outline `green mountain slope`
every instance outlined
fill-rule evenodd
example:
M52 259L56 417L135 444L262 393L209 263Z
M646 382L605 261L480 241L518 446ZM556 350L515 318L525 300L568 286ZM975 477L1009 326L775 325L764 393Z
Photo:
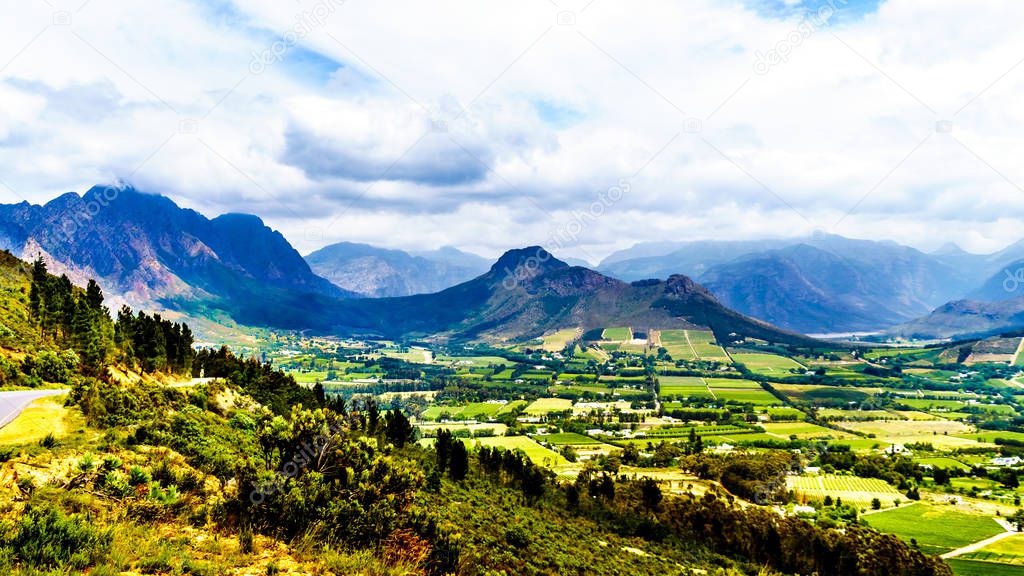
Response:
M633 326L639 329L710 328L723 343L749 337L787 344L812 344L813 340L744 316L725 307L705 289L685 276L673 276L666 281L651 280L626 283L582 267L573 267L555 258L540 246L508 251L482 276L438 293L398 298L354 300L335 302L317 320L319 330L336 334L372 333L391 338L438 336L448 339L498 341L523 339L566 328L581 328L585 331L606 326Z

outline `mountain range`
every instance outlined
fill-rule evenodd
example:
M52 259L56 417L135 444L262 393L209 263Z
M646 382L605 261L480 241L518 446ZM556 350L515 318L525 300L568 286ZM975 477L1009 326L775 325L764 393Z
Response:
M368 297L392 297L437 292L476 277L487 271L490 263L484 258L448 246L437 250L410 253L349 242L342 242L327 246L306 256L306 261L314 272L342 289Z
M41 206L24 203L0 206L0 247L27 261L42 257L54 273L64 273L81 286L89 278L96 278L115 303L183 311L194 315L222 313L240 318L287 317L287 310L268 309L267 304L297 294L313 294L331 299L356 296L314 274L305 261L281 234L269 228L255 215L227 214L210 219L192 210L180 208L167 197L142 193L130 187L94 186L83 195L67 193Z
M388 337L432 337L512 341L535 337L566 328L579 328L581 332L609 326L632 326L640 330L672 328L700 328L713 330L720 341L734 341L749 337L780 343L810 345L815 341L798 334L781 330L728 309L703 287L683 275L674 275L665 280L650 280L627 283L582 267L572 266L552 256L540 246L507 251L484 275L437 293L396 298L339 300L321 314L318 329L337 334L370 334Z
M830 333L884 330L886 335L928 338L983 334L1024 327L1024 240L991 255L970 254L951 244L930 254L888 241L858 240L820 233L801 238L754 241L652 242L611 254L592 271L580 261L564 262L536 247L507 253L491 267L484 258L449 247L431 251L408 252L346 242L331 245L303 257L282 236L253 215L227 214L211 219L165 198L126 187L97 186L82 195L67 193L43 205L0 205L0 247L25 260L43 257L53 272L68 274L76 283L96 277L113 301L245 325L339 333L371 332L391 337L438 334L454 337L518 338L560 328L629 325L640 327L739 325L738 335L769 329L775 342L798 333ZM522 268L522 257L536 264L538 252L546 255L540 274Z
M1003 289L1004 269L1024 267L1024 242L990 255L972 255L951 244L931 254L889 241L856 240L818 232L810 237L758 241L708 241L644 244L610 255L597 267L600 271L626 280L665 275L668 271L690 275L710 290L728 307L785 328L810 333L835 333L892 329L894 334L906 332L899 325L918 320L947 303L969 297L976 300L999 301L1014 297ZM1022 272L1020 295L1024 295L1024 276ZM927 323L918 322L918 327L928 332Z

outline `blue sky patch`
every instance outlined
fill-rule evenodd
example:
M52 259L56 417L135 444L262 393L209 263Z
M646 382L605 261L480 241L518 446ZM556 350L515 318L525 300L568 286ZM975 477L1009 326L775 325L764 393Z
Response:
M547 124L557 128L565 128L577 124L584 118L584 114L580 111L568 105L545 100L538 100L533 103L539 117Z
M815 14L820 8L831 6L836 12L836 20L841 21L857 20L868 14L875 12L884 0L745 0L746 4L754 9L762 16L781 19L795 18L805 14Z

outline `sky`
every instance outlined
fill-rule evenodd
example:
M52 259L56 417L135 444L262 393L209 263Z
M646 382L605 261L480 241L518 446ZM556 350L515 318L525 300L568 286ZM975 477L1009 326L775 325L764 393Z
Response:
M1024 65L1024 3L1011 0L522 0L517 2L358 0L122 0L2 0L6 17L0 20L0 202L40 202L97 184L122 183L170 197L211 217L226 212L256 213L305 253L339 240L418 250L452 245L490 257L511 248L541 243L557 254L595 262L615 250L646 241L788 237L822 231L862 238L890 239L930 251L951 240L974 252L991 252L1024 237Z

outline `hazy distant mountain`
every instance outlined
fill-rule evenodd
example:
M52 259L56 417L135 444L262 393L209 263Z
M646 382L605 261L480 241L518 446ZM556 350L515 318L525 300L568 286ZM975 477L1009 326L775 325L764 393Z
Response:
M265 226L258 217L231 213L211 220L192 210L180 208L166 197L141 193L131 188L95 187L83 195L67 193L42 206L28 204L0 205L0 245L27 261L42 255L54 273L65 272L80 284L90 277L98 279L108 294L138 306L164 306L174 309L218 309L233 313L248 309L264 317L286 312L272 307L281 293L321 295L327 297L344 297L352 295L315 275L301 257L281 234Z
M488 269L488 261L478 256L447 247L438 250L411 254L403 251L380 248L365 244L342 242L325 247L306 256L306 260L313 271L343 289L370 297L405 296L439 291L482 274Z
M928 254L891 242L848 239L840 236L818 233L806 238L757 241L704 241L687 243L671 253L602 264L601 271L620 278L664 277L672 273L690 274L707 287L728 307L785 328L812 333L862 331L883 328L926 314L940 304L961 297L980 283L979 270L985 266L985 257L959 253L950 247L937 254Z
M766 250L779 248L797 243L792 240L735 241L710 241L649 243L639 244L630 249L614 253L603 260L597 268L601 272L623 280L630 281L651 278L666 278L673 274L683 274L697 278L713 266L731 261L742 256Z
M1014 299L997 302L984 302L969 300L962 300L950 302L934 310L928 315L894 327L885 332L890 335L909 338L928 339L962 338L972 336L985 336L1024 328L1024 295Z
M389 337L438 335L455 338L498 340L534 337L549 331L567 328L589 329L623 325L644 328L702 327L712 329L721 341L753 337L775 342L813 344L812 340L741 315L723 306L706 289L684 276L676 275L665 281L641 281L630 284L582 267L573 267L555 258L538 246L508 251L482 276L437 293L396 298L337 301L330 311L320 316L322 330L344 334L371 333Z

